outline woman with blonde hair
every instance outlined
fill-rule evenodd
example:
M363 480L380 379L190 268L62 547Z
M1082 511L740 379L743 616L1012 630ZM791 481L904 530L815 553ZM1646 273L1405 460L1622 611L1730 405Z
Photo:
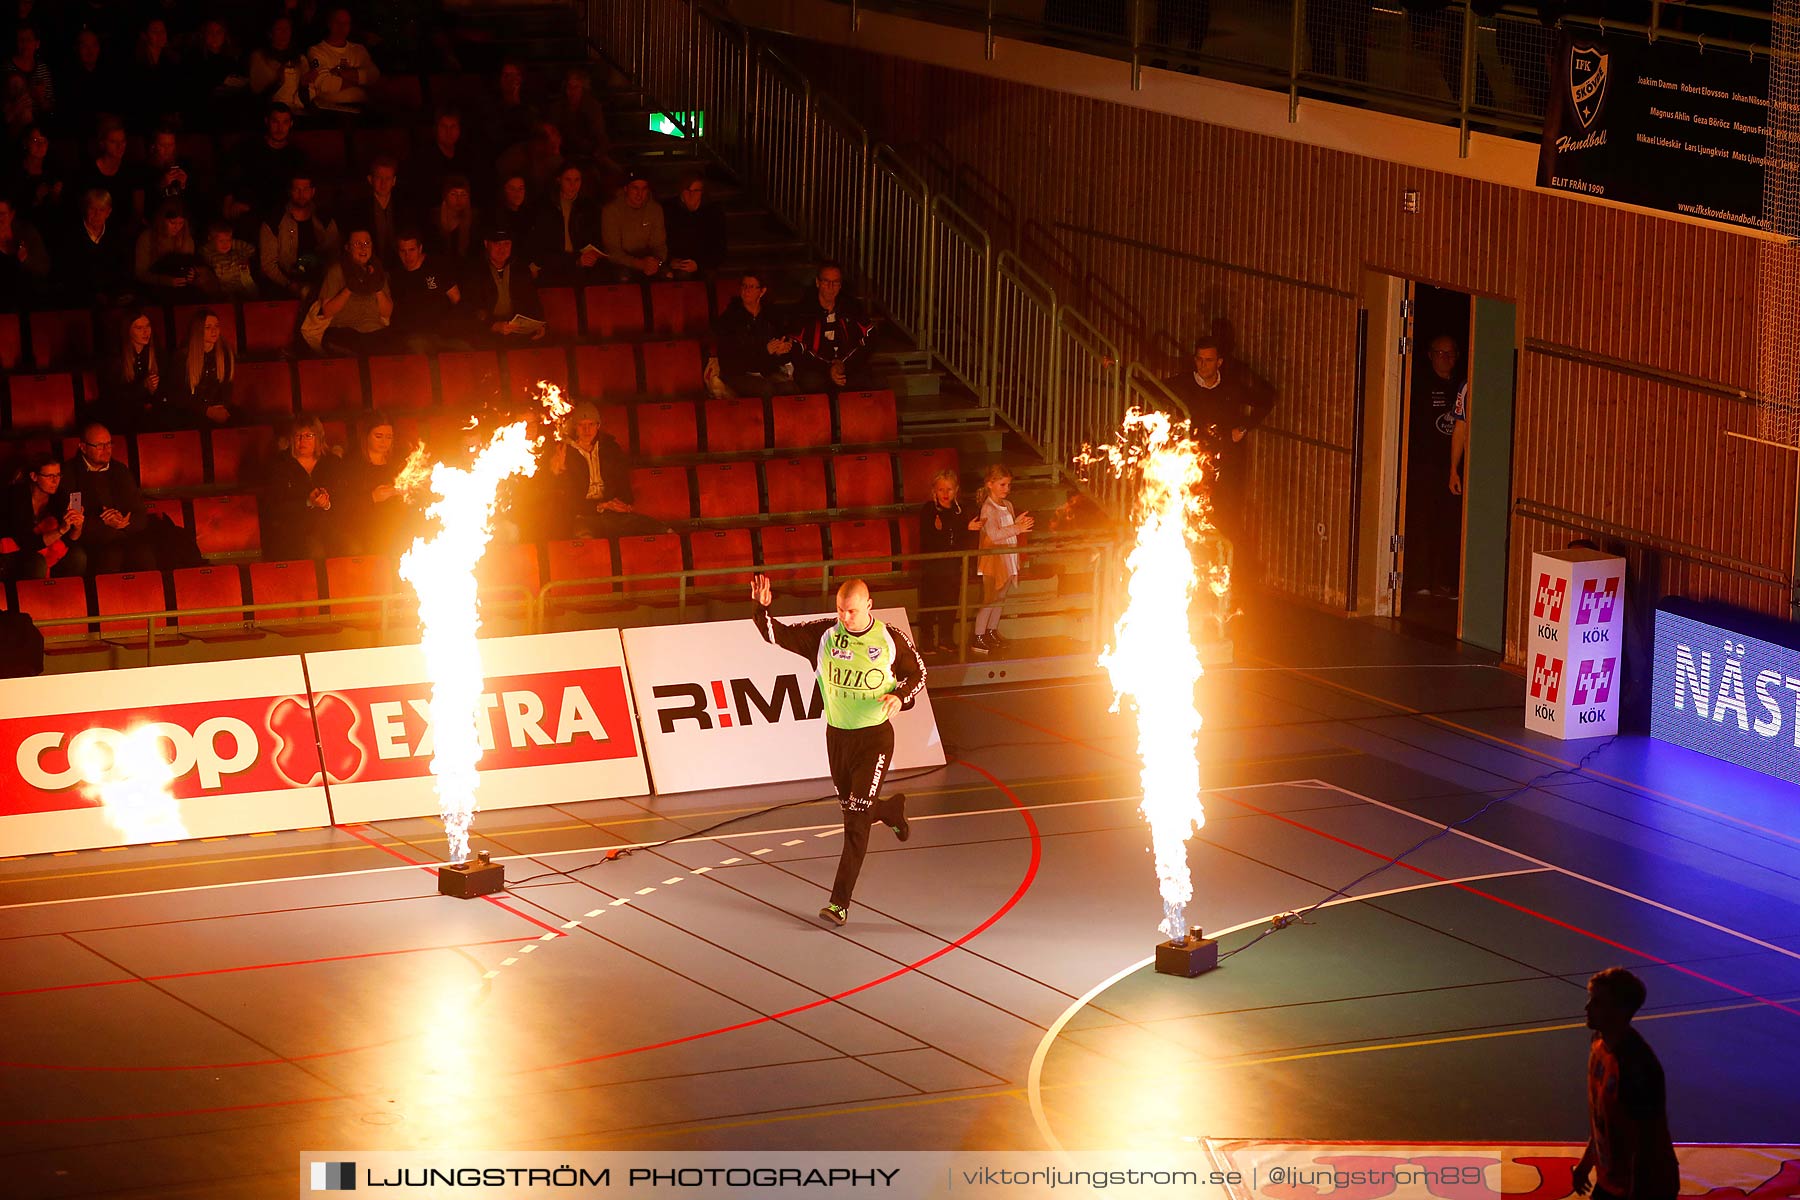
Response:
M931 480L932 495L919 512L919 550L926 555L974 548L983 521L974 506L960 497L960 481L955 469L939 470ZM966 559L927 559L920 568L920 648L941 652L954 651L956 614L966 577Z
M208 308L196 313L189 325L182 355L182 368L169 391L171 408L178 408L189 427L227 424L238 416L230 400L235 368L235 356L223 332L221 318Z
M997 463L988 469L978 496L981 548L1016 546L1020 534L1031 531L1035 524L1033 516L1016 514L1009 498L1014 475L1010 467ZM1016 553L978 557L977 568L983 582L983 605L977 615L975 636L971 640L971 649L979 653L997 652L1004 643L997 631L1003 597L1017 580L1019 559Z
M135 277L148 291L165 299L177 302L197 291L200 261L184 208L178 200L169 199L159 206L151 223L138 237L135 250Z
M337 526L332 515L332 492L339 475L338 460L326 450L322 423L315 416L301 415L292 422L286 448L275 453L269 463L259 503L263 556L269 560L318 559L329 556Z

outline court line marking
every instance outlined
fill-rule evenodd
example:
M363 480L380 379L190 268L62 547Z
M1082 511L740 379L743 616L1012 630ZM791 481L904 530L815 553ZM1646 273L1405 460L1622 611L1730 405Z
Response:
M1029 1067L1026 1087L1033 1119L1046 1144L1055 1151L1064 1152L1065 1148L1050 1127L1041 1096L1043 1067L1051 1047L1069 1021L1104 991L1156 960L1152 955L1123 968L1096 985L1069 1005L1055 1020L1040 1040ZM1364 895L1341 897L1327 901L1318 907L1326 908L1410 892L1504 877L1540 873L1554 868L1536 867L1450 879L1435 880ZM1278 914L1272 913L1211 932L1210 937L1215 940L1273 920Z
M1764 940L1697 915L1523 852L1490 841L1479 836L1324 780L1315 780L1329 789L1412 819L1437 829L1450 831L1460 837L1491 849L1503 852L1598 888L1638 902L1799 962L1800 952Z

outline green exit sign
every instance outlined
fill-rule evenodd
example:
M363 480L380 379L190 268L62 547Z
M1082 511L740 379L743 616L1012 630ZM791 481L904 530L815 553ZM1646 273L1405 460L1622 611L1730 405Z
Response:
M696 136L704 136L705 112L686 112L684 113L652 113L649 118L649 128L652 132L672 137L681 138L689 136L688 130L693 128Z

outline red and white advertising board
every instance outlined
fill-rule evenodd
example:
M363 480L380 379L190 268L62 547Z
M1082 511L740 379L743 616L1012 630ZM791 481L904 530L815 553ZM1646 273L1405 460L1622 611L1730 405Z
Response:
M619 632L611 629L480 640L485 685L480 726L484 740L476 808L487 810L646 794L648 783L631 702ZM326 652L306 656L334 815L339 823L437 815L439 808L431 773L430 675L417 645Z
M625 648L655 790L660 794L825 777L829 775L814 667L798 656L764 641L750 620L626 629ZM922 692L911 709L895 717L896 742L892 767L899 770L945 764L945 756L928 693ZM876 617L911 633L904 609L877 609ZM813 617L780 618L799 622Z
M305 680L299 656L176 665L0 681L0 855L15 855L327 825L330 821ZM122 739L147 724L156 728L158 752L174 777L168 788L179 825L159 824L150 831L83 781L79 764L91 754L104 764Z
M1564 740L1613 735L1617 732L1620 706L1624 601L1625 559L1598 551L1577 548L1533 554L1527 597L1530 636L1527 651L1526 728Z

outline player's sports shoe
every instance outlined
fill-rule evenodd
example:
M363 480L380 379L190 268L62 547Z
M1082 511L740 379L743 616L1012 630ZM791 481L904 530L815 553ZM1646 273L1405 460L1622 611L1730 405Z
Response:
M841 927L847 923L847 907L827 903L819 912L819 916L823 921Z
M905 813L905 793L895 793L890 798L891 802L898 810L899 815L891 825L899 842L906 842L910 836L910 824Z

